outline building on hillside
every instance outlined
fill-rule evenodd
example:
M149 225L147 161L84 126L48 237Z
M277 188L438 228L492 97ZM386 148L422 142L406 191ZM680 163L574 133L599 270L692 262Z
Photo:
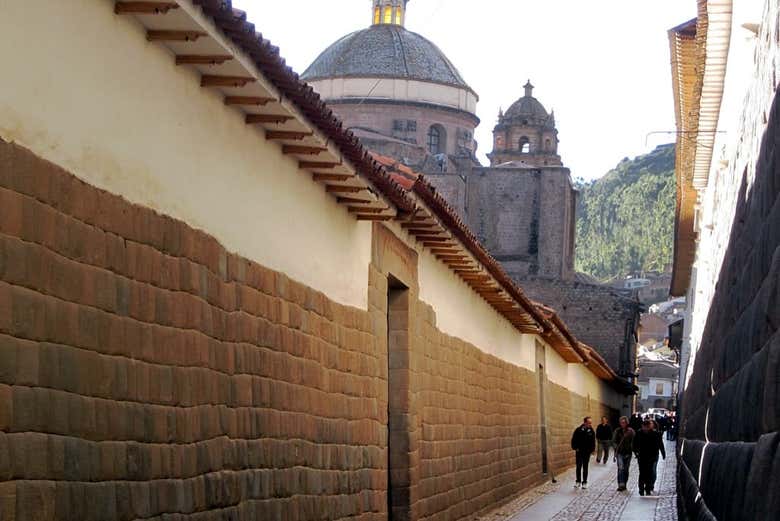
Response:
M574 271L577 191L558 152L559 139L554 116L536 97L530 80L524 86L522 95L500 114L494 128L490 167L479 164L474 133L479 121L476 115L478 96L442 51L425 37L406 29L408 0L372 0L371 26L346 35L327 47L302 74L340 118L374 152L389 157L425 175L512 278L536 300L551 304L579 336L587 339L624 378L636 377L636 337L641 306L632 291L600 287L599 283Z
M664 360L652 360L639 356L639 375L638 380L639 394L636 406L637 412L646 412L652 408L660 408L672 411L676 410L679 373L679 366Z
M530 300L424 177L410 180L379 162L291 69L241 12L224 0L162 2L9 0L0 19L0 51L6 82L0 93L0 453L0 519L282 519L462 519L504 501L574 464L568 436L583 417L626 413L634 390L549 307ZM404 16L396 8L379 16Z
M777 166L780 105L777 94L780 77L780 0L698 0L698 17L669 31L672 56L673 86L678 133L676 167L678 189L672 295L687 295L688 306L683 323L681 367L680 436L680 519L755 520L780 519L780 451L780 403L777 383L780 379L780 309L778 287L780 272L780 170Z

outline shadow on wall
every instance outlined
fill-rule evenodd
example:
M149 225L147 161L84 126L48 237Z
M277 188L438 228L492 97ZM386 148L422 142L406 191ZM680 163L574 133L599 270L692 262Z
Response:
M748 190L748 170L744 172L731 234L708 317L705 332L689 384L683 397L678 486L681 519L744 521L780 519L780 432L780 278L780 166L778 160L780 133L780 109L776 92L769 119L762 141L752 188Z

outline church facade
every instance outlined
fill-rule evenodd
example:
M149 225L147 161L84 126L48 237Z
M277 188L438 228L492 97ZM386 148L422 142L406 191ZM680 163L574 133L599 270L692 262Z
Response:
M555 306L580 335L584 335L622 376L631 378L637 370L635 353L640 307L636 299L625 292L601 286L592 279L574 271L577 192L572 183L571 174L558 153L559 138L554 116L534 95L534 86L530 80L524 85L523 95L497 116L488 166L478 162L474 132L480 122L475 111L479 97L440 49L424 37L405 28L408 0L372 0L371 26L342 37L323 51L302 75L355 134L374 152L393 158L425 176L449 202L507 273L527 290L532 298Z

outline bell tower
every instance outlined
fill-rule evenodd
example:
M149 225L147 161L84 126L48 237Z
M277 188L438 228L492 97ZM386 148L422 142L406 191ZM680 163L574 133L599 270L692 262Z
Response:
M409 0L372 0L373 4L372 15L372 25L391 25L404 26L406 15L406 5Z

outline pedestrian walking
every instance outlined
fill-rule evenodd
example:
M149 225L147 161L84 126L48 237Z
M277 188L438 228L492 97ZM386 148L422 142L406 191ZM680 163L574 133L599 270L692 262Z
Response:
M629 425L628 417L622 416L619 421L620 426L615 432L613 436L613 442L615 453L615 457L617 464L617 471L618 491L625 491L628 480L630 464L632 455L633 443L635 432Z
M588 468L590 456L596 450L596 437L595 432L592 427L592 422L591 417L585 417L582 424L576 428L572 436L571 443L571 448L575 451L576 461L576 480L574 488L588 489Z
M633 450L637 457L639 469L639 481L638 479L639 492L641 496L653 494L656 477L656 470L659 453L665 459L666 455L662 435L654 426L653 420L645 420L642 425L642 429L635 435L633 442Z
M601 424L596 428L596 436L598 445L598 449L596 462L599 463L607 464L609 457L610 449L612 442L613 430L608 419L605 415L601 420Z

